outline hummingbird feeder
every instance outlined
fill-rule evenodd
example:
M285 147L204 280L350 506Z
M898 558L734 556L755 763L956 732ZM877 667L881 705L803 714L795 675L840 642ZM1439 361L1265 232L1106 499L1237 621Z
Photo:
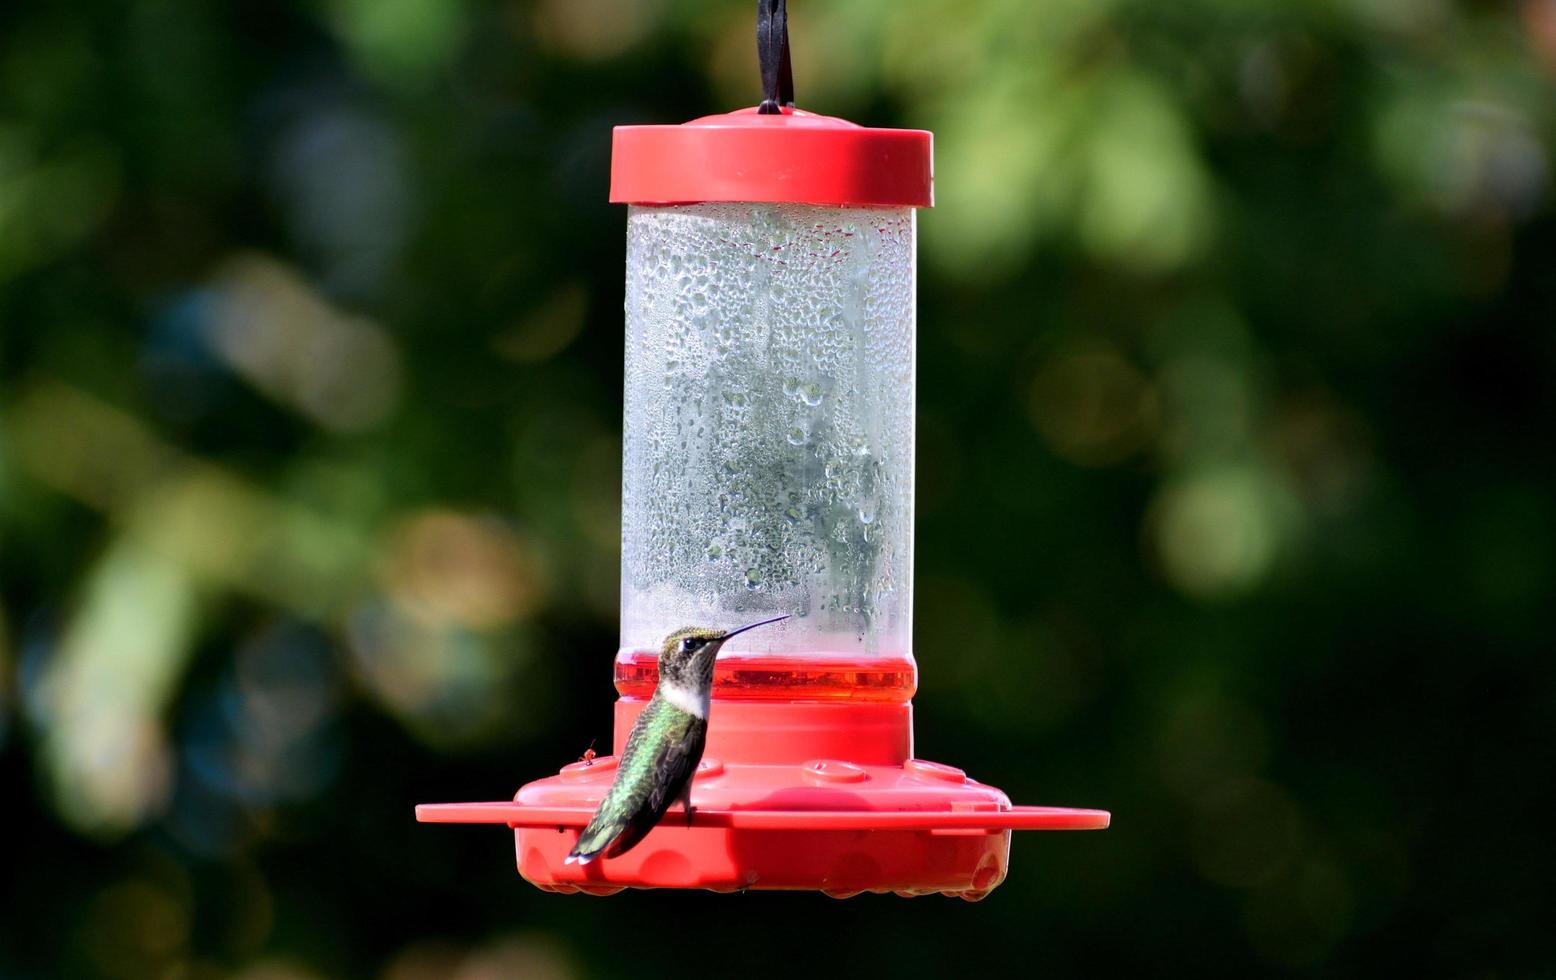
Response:
M918 681L911 645L914 442L916 210L932 204L932 135L924 131L867 128L794 109L782 1L759 3L758 43L766 97L760 106L674 126L622 126L614 131L610 200L628 205L621 613L613 755L581 761L521 788L512 802L421 805L416 813L423 822L502 824L514 829L519 873L546 891L609 894L626 887L819 890L840 898L867 891L983 897L1006 877L1011 831L1101 829L1110 822L1107 811L1013 805L1001 790L914 754L911 699ZM679 627L695 624L727 629L785 614L788 620L732 639L716 659L705 752L691 785L691 814L678 805L633 850L584 865L564 860L610 786L630 729L655 689L659 641Z

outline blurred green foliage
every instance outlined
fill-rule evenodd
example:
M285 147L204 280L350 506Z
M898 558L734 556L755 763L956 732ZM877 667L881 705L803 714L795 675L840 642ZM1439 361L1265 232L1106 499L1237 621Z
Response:
M608 736L617 595L622 211L604 203L611 124L684 119L757 101L749 3L702 0L359 0L22 3L0 5L0 799L0 977L460 978L792 973L795 968L939 976L970 962L1014 974L1548 976L1552 793L1556 568L1556 245L1551 170L1556 140L1556 7L1549 1L1333 0L1311 3L1097 0L797 0L791 12L802 108L937 132L937 207L921 220L918 745L1029 802L1110 806L1116 826L1104 834L1018 836L1010 879L986 902L644 893L603 900L543 896L517 878L503 833L415 826L415 801L499 798Z

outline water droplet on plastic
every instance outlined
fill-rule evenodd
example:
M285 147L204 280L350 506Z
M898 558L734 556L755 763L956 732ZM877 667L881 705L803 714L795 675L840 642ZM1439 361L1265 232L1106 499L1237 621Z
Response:
M792 445L799 446L804 445L808 437L808 433L803 429L799 427L791 427L786 434L787 441Z

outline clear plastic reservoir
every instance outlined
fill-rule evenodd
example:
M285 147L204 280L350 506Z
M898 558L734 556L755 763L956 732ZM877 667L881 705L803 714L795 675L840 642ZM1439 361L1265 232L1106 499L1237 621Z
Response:
M791 619L735 637L717 661L715 696L748 698L909 700L916 678L911 651L915 308L915 211L911 208L847 208L790 204L708 203L630 209L628 221L621 642L615 677L621 694L645 696L654 688L658 647L667 634L687 624L729 629L781 614Z

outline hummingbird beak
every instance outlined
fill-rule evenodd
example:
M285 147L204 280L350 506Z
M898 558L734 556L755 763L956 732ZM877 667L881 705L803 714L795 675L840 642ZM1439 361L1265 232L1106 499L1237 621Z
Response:
M785 615L745 626L727 633L723 636L721 642L725 641L741 633L766 625L788 619L789 615Z

